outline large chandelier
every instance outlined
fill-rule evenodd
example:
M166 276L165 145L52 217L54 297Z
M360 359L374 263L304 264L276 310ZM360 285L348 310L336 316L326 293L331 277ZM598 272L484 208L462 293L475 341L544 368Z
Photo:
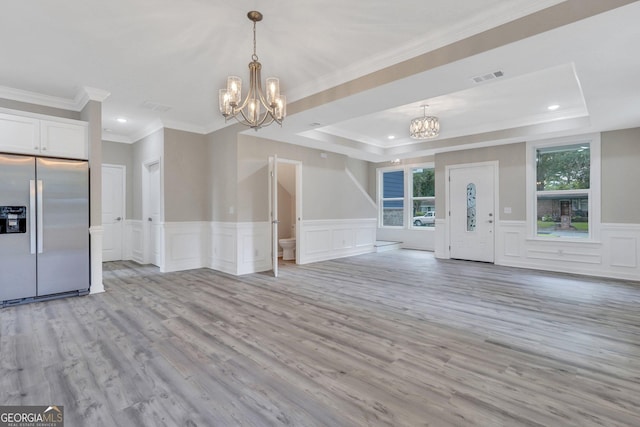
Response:
M435 137L439 135L439 131L440 127L438 118L436 117L426 115L426 109L429 105L423 105L423 117L415 118L411 120L410 129L410 134L411 138L418 139L426 139Z
M245 99L241 102L241 95L242 81L240 77L230 75L227 80L227 88L219 90L219 108L226 121L235 117L239 122L256 130L263 126L267 126L274 122L281 124L286 115L286 97L280 94L279 79L274 77L267 78L265 82L266 94L262 91L261 80L261 64L256 53L256 22L263 20L263 15L256 11L251 11L246 15L253 23L253 49L252 62L248 64L250 72L249 90ZM261 112L262 107L265 111Z

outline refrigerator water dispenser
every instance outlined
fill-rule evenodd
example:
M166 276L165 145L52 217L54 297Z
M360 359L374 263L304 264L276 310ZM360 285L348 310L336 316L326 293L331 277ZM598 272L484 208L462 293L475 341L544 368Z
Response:
M0 206L0 234L7 234L26 233L27 211L26 206Z

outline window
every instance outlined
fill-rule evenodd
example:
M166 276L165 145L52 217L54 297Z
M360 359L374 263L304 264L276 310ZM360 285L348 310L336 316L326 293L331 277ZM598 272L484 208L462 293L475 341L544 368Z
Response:
M413 208L411 225L414 227L435 227L435 173L433 168L411 168L412 182L412 191L411 204Z
M380 222L380 227L398 227L424 229L435 226L435 175L433 167L407 166L402 168L382 170L379 173L379 188Z
M594 239L594 207L597 211L599 220L599 151L599 139L590 139L581 142L569 141L541 144L532 147L531 155L534 159L533 172L535 183L530 181L529 185L535 187L534 208L535 219L533 225L533 237L540 238L573 240L582 239Z
M382 226L404 226L404 170L395 170L382 173Z

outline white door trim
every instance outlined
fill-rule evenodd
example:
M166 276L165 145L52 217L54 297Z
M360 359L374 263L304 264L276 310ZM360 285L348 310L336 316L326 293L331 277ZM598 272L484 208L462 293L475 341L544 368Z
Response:
M150 177L149 168L157 163L159 170L159 194L158 199L160 220L158 226L162 225L164 221L164 205L163 170L162 157L153 159L142 162L142 203L143 241L142 246L144 254L143 258L145 263L150 263L152 260L151 248L149 246L150 238L150 226L148 220L150 213L150 208L148 205L148 197L150 186ZM159 259L157 260L160 268L163 268L164 251L162 249L163 246L161 241L156 241L156 245L158 245Z
M449 165L445 166L445 215L447 235L445 249L445 258L451 258L451 251L450 251L452 235L451 229L452 225L451 218L450 193L450 174L451 170L475 167L484 167L489 166L493 167L494 181L494 205L493 209L494 215L494 225L497 225L499 218L499 161L487 161L483 162ZM495 263L495 248L496 234L494 231L493 236L493 246L494 250L493 257Z
M303 199L302 194L302 168L303 164L302 161L278 158L278 163L290 164L295 166L296 192L296 201L295 224L296 227L295 232L296 243L295 258L296 264L300 264L299 253L301 253L301 249L302 239L299 237L303 234L301 233L302 219L302 203Z
M279 222L278 215L278 159L277 154L268 158L269 166L269 190L269 211L271 226L271 259L272 269L274 277L278 277L278 224Z

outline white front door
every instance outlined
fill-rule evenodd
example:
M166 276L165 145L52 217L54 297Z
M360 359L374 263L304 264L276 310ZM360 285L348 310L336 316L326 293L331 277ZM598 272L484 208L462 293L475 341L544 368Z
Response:
M125 167L118 165L102 165L102 224L104 232L103 239L103 261L114 261L123 259L123 229L125 206L124 200L125 178Z
M495 197L496 166L493 162L489 164L467 165L449 168L449 190L450 258L488 262L494 262Z

